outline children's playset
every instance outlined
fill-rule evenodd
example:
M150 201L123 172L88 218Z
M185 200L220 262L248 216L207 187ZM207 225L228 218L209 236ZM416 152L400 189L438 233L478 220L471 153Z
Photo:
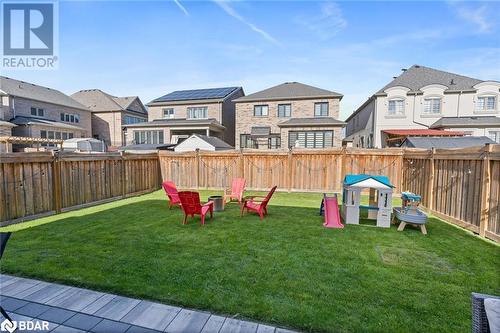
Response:
M328 228L344 228L344 225L341 223L339 210L337 194L334 194L334 196L328 197L325 192L320 208L320 215L323 215L325 221L322 225Z
M394 208L394 213L393 222L397 219L401 221L401 222L398 228L398 232L404 230L405 226L409 224L420 227L422 233L426 235L427 233L425 225L427 222L427 217L418 207L421 202L421 196L410 192L402 192L401 198L402 200L402 206Z
M392 195L394 186L390 182L389 178L385 176L375 176L362 174L356 175L345 175L343 186L343 195L342 216L346 224L359 224L360 213L360 209L368 209L368 219L375 219L377 227L390 227L392 207ZM369 189L369 205L361 205L361 194L364 189Z

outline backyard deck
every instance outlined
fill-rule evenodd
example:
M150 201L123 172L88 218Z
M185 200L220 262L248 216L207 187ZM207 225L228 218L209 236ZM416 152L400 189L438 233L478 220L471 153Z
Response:
M322 331L327 332L350 331L376 332L399 331L456 332L470 330L470 293L474 291L491 294L499 294L500 249L498 245L481 239L471 233L433 218L428 223L428 236L423 236L418 229L407 228L404 232L398 232L394 226L389 229L348 225L342 230L324 229L318 211L322 195L318 193L276 193L269 206L269 215L263 223L254 213L240 217L238 204L229 204L224 212L216 213L213 222L201 227L198 218L183 227L181 209L168 210L165 193L158 191L153 193L44 218L3 228L2 231L17 231L11 236L2 260L1 273L32 278L144 300L204 311L240 320L251 320L302 331ZM201 191L203 200L217 191Z

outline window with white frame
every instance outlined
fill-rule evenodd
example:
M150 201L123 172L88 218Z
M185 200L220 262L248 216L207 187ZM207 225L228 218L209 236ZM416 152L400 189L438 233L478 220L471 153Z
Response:
M254 116L259 117L269 116L268 115L268 105L255 105L254 108Z
M146 130L142 131L134 131L134 136L135 144L163 144L164 142L164 134L163 130Z
M165 108L161 111L163 111L163 118L167 119L171 119L174 118L174 108Z
M404 111L405 103L404 99L392 99L388 101L388 115L393 116L400 116L404 115Z
M439 97L429 97L424 99L424 108L423 113L427 115L437 115L441 114L441 107L442 99Z
M315 117L317 117L328 116L329 112L329 106L327 102L323 102L319 103L315 103L314 106L314 113Z
M204 119L208 118L208 108L206 107L188 107L187 110L187 118L190 119Z
M145 118L137 117L126 115L125 116L123 119L123 123L126 124L134 124L139 123L146 122L146 120Z
M31 115L33 116L44 117L44 109L41 108L31 107Z
M480 96L477 98L476 107L476 111L495 111L496 109L496 97L494 96Z
M499 144L500 144L500 131L489 131L488 134L489 138Z
M291 104L278 104L278 117L291 117Z
M77 114L61 113L60 116L60 120L64 122L77 123L81 122L80 121L80 116Z
M325 131L289 131L289 140L288 147L305 148L322 148L333 147L333 130L327 130Z

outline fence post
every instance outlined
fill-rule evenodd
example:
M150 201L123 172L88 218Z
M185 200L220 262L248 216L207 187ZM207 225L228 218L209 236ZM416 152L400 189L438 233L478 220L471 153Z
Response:
M200 149L198 148L196 148L196 153L195 151L196 157L196 188L199 189L200 183Z
M346 147L342 147L341 149L340 160L340 172L336 172L339 176L338 182L340 186L339 192L340 190L342 194L343 192L343 181L345 177L346 173L346 166L347 158L346 160L347 154L347 149Z
M428 190L427 197L428 203L427 207L429 211L433 209L433 193L434 193L433 189L435 174L435 162L434 158L435 154L435 148L433 147L431 151L430 166L430 172L428 180Z
M52 174L53 202L53 206L56 213L61 213L62 205L62 198L61 194L62 192L61 185L62 187L61 176L61 170L59 157L59 153L53 152L52 170Z
M239 172L240 178L245 178L244 169L244 161L243 148L240 148L239 153Z
M292 188L293 178L293 154L292 147L290 147L288 153L288 193L290 193Z
M484 148L483 165L482 173L481 200L480 220L479 229L479 234L481 237L485 237L485 233L489 219L489 212L491 179L490 160L490 154L492 146L490 144L486 144Z
M122 151L120 151L121 163L121 173L122 187L121 191L122 193L122 197L124 198L126 194L126 165L124 157L124 152Z

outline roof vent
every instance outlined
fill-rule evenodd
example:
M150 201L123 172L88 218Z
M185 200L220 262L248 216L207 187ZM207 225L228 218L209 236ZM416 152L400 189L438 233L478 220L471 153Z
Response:
M416 68L420 68L422 66L418 65L413 66Z
M450 84L451 85L456 85L456 82L455 84L454 79L451 79Z
M402 68L401 71L406 72L408 70L406 68Z
M393 76L393 79L397 79L397 76Z

